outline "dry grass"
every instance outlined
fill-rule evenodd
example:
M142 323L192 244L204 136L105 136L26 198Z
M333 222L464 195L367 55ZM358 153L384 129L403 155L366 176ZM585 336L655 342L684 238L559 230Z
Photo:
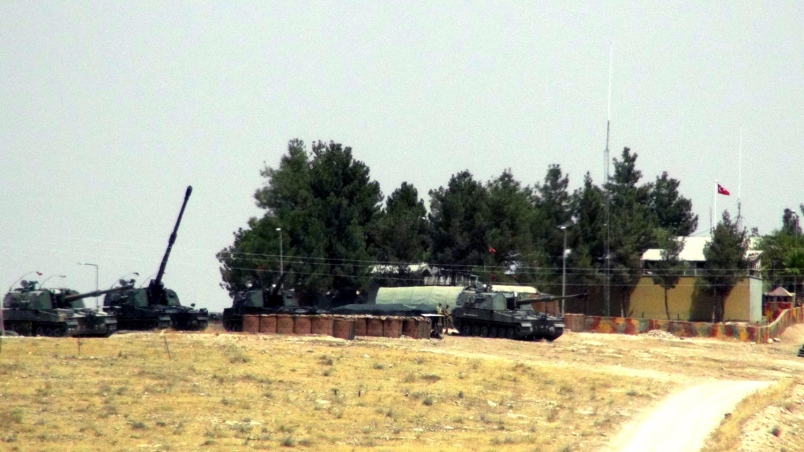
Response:
M789 392L793 382L793 378L785 378L765 389L757 392L745 398L735 409L729 417L725 418L717 430L708 438L706 446L701 452L729 452L737 450L742 436L742 427L749 418L762 411L769 405L783 399Z
M360 338L351 342L328 338L208 333L124 334L105 339L82 339L80 351L74 339L4 338L0 355L0 426L0 450L74 451L95 450L372 450L490 450L582 451L599 449L635 415L649 409L671 391L712 378L779 380L804 372L804 361L795 358L798 337L768 346L713 340L663 340L646 337L568 333L552 344L489 339L448 337L444 341ZM757 405L746 404L748 414L775 398L780 411L784 406L785 392L775 385L777 392L764 394ZM728 449L731 424L724 424L723 438ZM788 425L780 425L780 440L787 440ZM168 359L165 338L173 358Z
M634 412L669 391L673 385L648 379L539 365L542 344L518 344L524 359L472 357L443 353L446 342L378 339L347 342L334 339L213 334L169 334L165 335L173 359L168 359L162 337L156 334L127 334L105 339L82 339L80 356L75 339L6 338L0 357L0 391L4 402L0 408L0 422L6 427L0 437L0 450L19 450L273 450L279 448L346 450L376 448L380 450L438 449L567 451L596 449ZM486 344L508 345L503 340Z

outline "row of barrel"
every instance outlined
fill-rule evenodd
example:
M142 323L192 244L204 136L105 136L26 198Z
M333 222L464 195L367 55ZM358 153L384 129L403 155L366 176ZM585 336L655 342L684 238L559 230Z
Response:
M416 339L425 339L430 338L431 326L430 320L424 317L376 316L361 315L357 316L270 314L245 315L243 319L243 332L259 334L308 335L322 335L351 340L358 336L366 336L396 338L403 336Z

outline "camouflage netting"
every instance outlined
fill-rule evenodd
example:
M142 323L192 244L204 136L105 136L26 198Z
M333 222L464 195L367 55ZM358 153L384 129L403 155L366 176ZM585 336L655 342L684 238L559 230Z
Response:
M437 314L437 304L431 303L420 303L412 304L394 303L392 304L351 304L336 308L331 310L332 314L352 315L398 316L418 316L424 314Z

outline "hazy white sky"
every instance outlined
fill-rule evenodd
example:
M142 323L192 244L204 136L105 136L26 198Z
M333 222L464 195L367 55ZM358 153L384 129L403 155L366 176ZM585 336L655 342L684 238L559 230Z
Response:
M352 147L388 195L405 180L415 185L422 196L465 168L485 182L508 168L526 185L542 180L550 163L559 163L577 188L587 170L601 183L606 132L609 49L613 45L611 150L614 158L626 145L639 154L638 165L648 181L665 171L681 181L682 194L692 199L703 232L707 228L715 178L734 195L718 198L718 209L737 210L739 132L743 128L741 195L746 225L766 233L779 227L783 209L804 202L804 2L341 2L49 2L1 1L0 6L0 276L3 291L27 270L66 275L47 284L94 291L95 268L76 265L80 261L99 264L101 289L126 273L138 270L142 278L157 271L187 185L194 187L164 280L184 301L217 311L231 303L222 288L215 253L232 242L232 232L260 213L253 201L263 165L275 166L291 138L333 140Z

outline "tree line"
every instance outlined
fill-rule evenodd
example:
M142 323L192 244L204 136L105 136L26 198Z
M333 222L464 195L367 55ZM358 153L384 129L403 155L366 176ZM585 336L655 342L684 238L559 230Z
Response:
M621 308L642 275L640 257L647 248L669 248L676 237L688 236L696 230L699 218L692 213L692 202L679 193L680 182L664 173L646 182L637 166L637 154L626 147L613 162L613 174L599 186L587 171L580 188L570 192L569 177L557 163L549 166L543 180L525 184L515 179L510 169L484 183L467 170L452 175L446 185L428 191L428 206L415 186L405 181L385 198L378 182L371 178L369 166L354 157L352 149L335 142L313 142L309 151L303 140L291 140L276 169L267 166L260 172L266 183L254 193L257 206L265 211L262 217L249 219L246 227L235 230L233 244L218 252L223 285L231 294L253 284L268 287L278 280L281 248L285 287L294 287L303 303L322 295L354 296L374 282L387 286L414 284L408 265L425 262L449 274L477 274L481 280L537 285L541 289L556 289L561 282L565 234L567 246L567 284L577 292L604 284L608 236L610 286L618 287ZM745 246L745 231L739 231L726 215L717 227L736 237L729 246ZM669 254L666 266L655 273L667 277L659 283L669 288L678 272ZM727 268L744 268L744 262L722 262Z

